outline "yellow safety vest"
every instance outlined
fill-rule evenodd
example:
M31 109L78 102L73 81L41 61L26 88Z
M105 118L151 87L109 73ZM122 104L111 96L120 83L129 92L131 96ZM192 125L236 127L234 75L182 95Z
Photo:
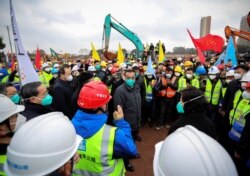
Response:
M243 91L239 90L235 93L233 104L233 109L230 110L229 118L230 122L231 125L233 122L234 117L236 113L238 104L242 94L242 92Z
M187 88L187 82L185 77L183 76L179 79L178 84L178 91L180 91L186 88ZM193 78L191 81L191 86L193 86L199 89L200 88L200 84L198 79L197 78Z
M205 96L208 102L212 104L213 105L217 105L219 104L219 100L222 89L222 85L221 80L218 80L213 91L213 94L212 91L212 84L210 80L208 78L206 82Z
M44 86L49 87L49 85L50 87L49 82L53 77L51 73L42 72L39 76L40 81L41 81Z
M6 163L7 157L6 155L0 155L0 176L6 176L5 172L4 174L4 168L3 170L4 165L5 161Z
M113 159L114 144L116 127L114 127L107 125L103 125L103 127L95 134L91 137L87 139L83 139L80 145L79 144L78 152L80 156L80 161L74 166L73 173L74 176L78 176L82 175L87 176L97 176L101 175L110 176L124 176L126 171L124 166L123 159Z
M224 87L223 89L222 87L222 94L223 98L224 98L227 88L228 87Z
M241 138L241 134L245 126L245 121L246 123L245 117L249 112L250 114L250 101L245 99L242 99L237 106L235 110L235 113L231 122L232 126L232 127L229 133L229 137L233 140L237 142L239 142L240 138Z
M148 102L152 101L153 97L152 93L153 89L151 85L149 83L147 86L147 82L145 76L144 78L144 82L146 89L146 98L147 102Z

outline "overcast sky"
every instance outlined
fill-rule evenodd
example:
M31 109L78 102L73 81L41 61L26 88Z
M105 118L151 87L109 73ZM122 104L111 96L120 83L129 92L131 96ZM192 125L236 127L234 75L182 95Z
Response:
M150 42L155 43L161 40L165 45L169 52L174 46L194 47L186 31L187 27L197 39L199 36L200 18L204 16L212 16L211 30L211 34L216 34L224 37L224 27L228 25L239 29L241 17L247 15L249 11L250 4L249 0L163 0L81 0L13 0L13 5L19 30L24 47L28 51L35 51L36 45L48 52L50 47L58 52L62 51L77 54L81 48L91 49L90 44L92 41L97 49L102 47L102 39L104 19L107 14L111 13L111 15L129 29L137 34L143 43ZM0 0L0 35L4 37L4 41L7 45L5 51L10 50L7 35L6 25L10 25L9 0ZM134 45L118 32L112 28L110 42L110 50L117 50L119 41L122 47L131 50L135 48Z

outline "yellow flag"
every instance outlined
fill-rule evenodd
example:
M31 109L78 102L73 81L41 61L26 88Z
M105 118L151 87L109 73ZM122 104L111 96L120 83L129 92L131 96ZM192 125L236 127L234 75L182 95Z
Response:
M124 55L120 44L119 42L118 52L117 59L117 63L120 64L124 62Z
M92 58L93 58L98 61L100 61L100 57L94 46L92 42L91 41L92 53Z
M162 63L165 57L163 51L162 44L160 40L159 42L159 56L158 63Z

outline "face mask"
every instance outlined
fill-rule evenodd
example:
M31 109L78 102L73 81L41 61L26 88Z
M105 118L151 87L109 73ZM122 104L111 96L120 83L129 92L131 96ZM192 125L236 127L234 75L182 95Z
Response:
M20 101L20 97L17 93L13 95L10 99L16 104L18 104Z
M163 75L165 75L165 72L160 73Z
M100 70L101 68L101 66L99 65L97 65L95 66L96 70Z
M152 79L152 75L147 75L147 78Z
M44 69L46 72L50 72L50 68L48 67Z
M235 79L238 80L242 78L242 75L238 73L235 73L234 76Z
M166 74L167 79L168 78L171 78L171 74Z
M15 128L14 128L13 132L16 132L25 122L26 124L26 117L22 116L24 115L18 114L16 122L12 123L10 123L10 125L15 124Z
M226 83L228 84L233 80L228 79L226 79Z
M76 71L72 74L75 76L79 76L81 74L77 71Z
M126 82L127 85L132 88L134 87L135 81L134 79L127 79Z
M245 90L242 94L243 99L245 99L250 100L250 93L249 93L246 91Z
M55 78L58 78L58 74L53 74L54 79Z
M176 72L175 71L175 76L179 77L181 74L182 73Z
M186 76L188 79L192 79L193 75L191 74L186 74Z
M105 72L107 70L105 68L101 68L103 69L101 70Z
M216 77L216 75L209 75L209 79L212 80L214 80Z
M69 82L73 80L73 76L71 75L70 74L67 78L67 82L68 80Z
M184 108L182 103L180 102L178 102L176 107L178 112L178 113L183 114L184 114Z
M42 105L44 106L51 105L53 97L52 99L52 96L51 96L48 94L42 99L41 104Z
M241 84L241 88L244 90L246 90L246 84L248 83L242 82Z

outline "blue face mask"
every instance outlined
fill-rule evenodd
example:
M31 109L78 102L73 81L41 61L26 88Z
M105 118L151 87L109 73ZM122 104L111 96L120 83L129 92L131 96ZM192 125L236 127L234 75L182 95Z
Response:
M20 97L17 93L15 94L11 97L9 98L16 104L18 104L20 101Z
M51 105L52 101L53 97L52 99L52 95L51 97L48 93L42 100L41 103L43 106Z
M135 80L133 79L128 79L125 81L128 86L132 88L133 88L135 84Z
M178 113L183 114L184 114L184 108L182 103L180 102L179 101L176 107L178 112Z
M100 70L101 68L101 66L99 65L97 65L95 66L96 70Z

